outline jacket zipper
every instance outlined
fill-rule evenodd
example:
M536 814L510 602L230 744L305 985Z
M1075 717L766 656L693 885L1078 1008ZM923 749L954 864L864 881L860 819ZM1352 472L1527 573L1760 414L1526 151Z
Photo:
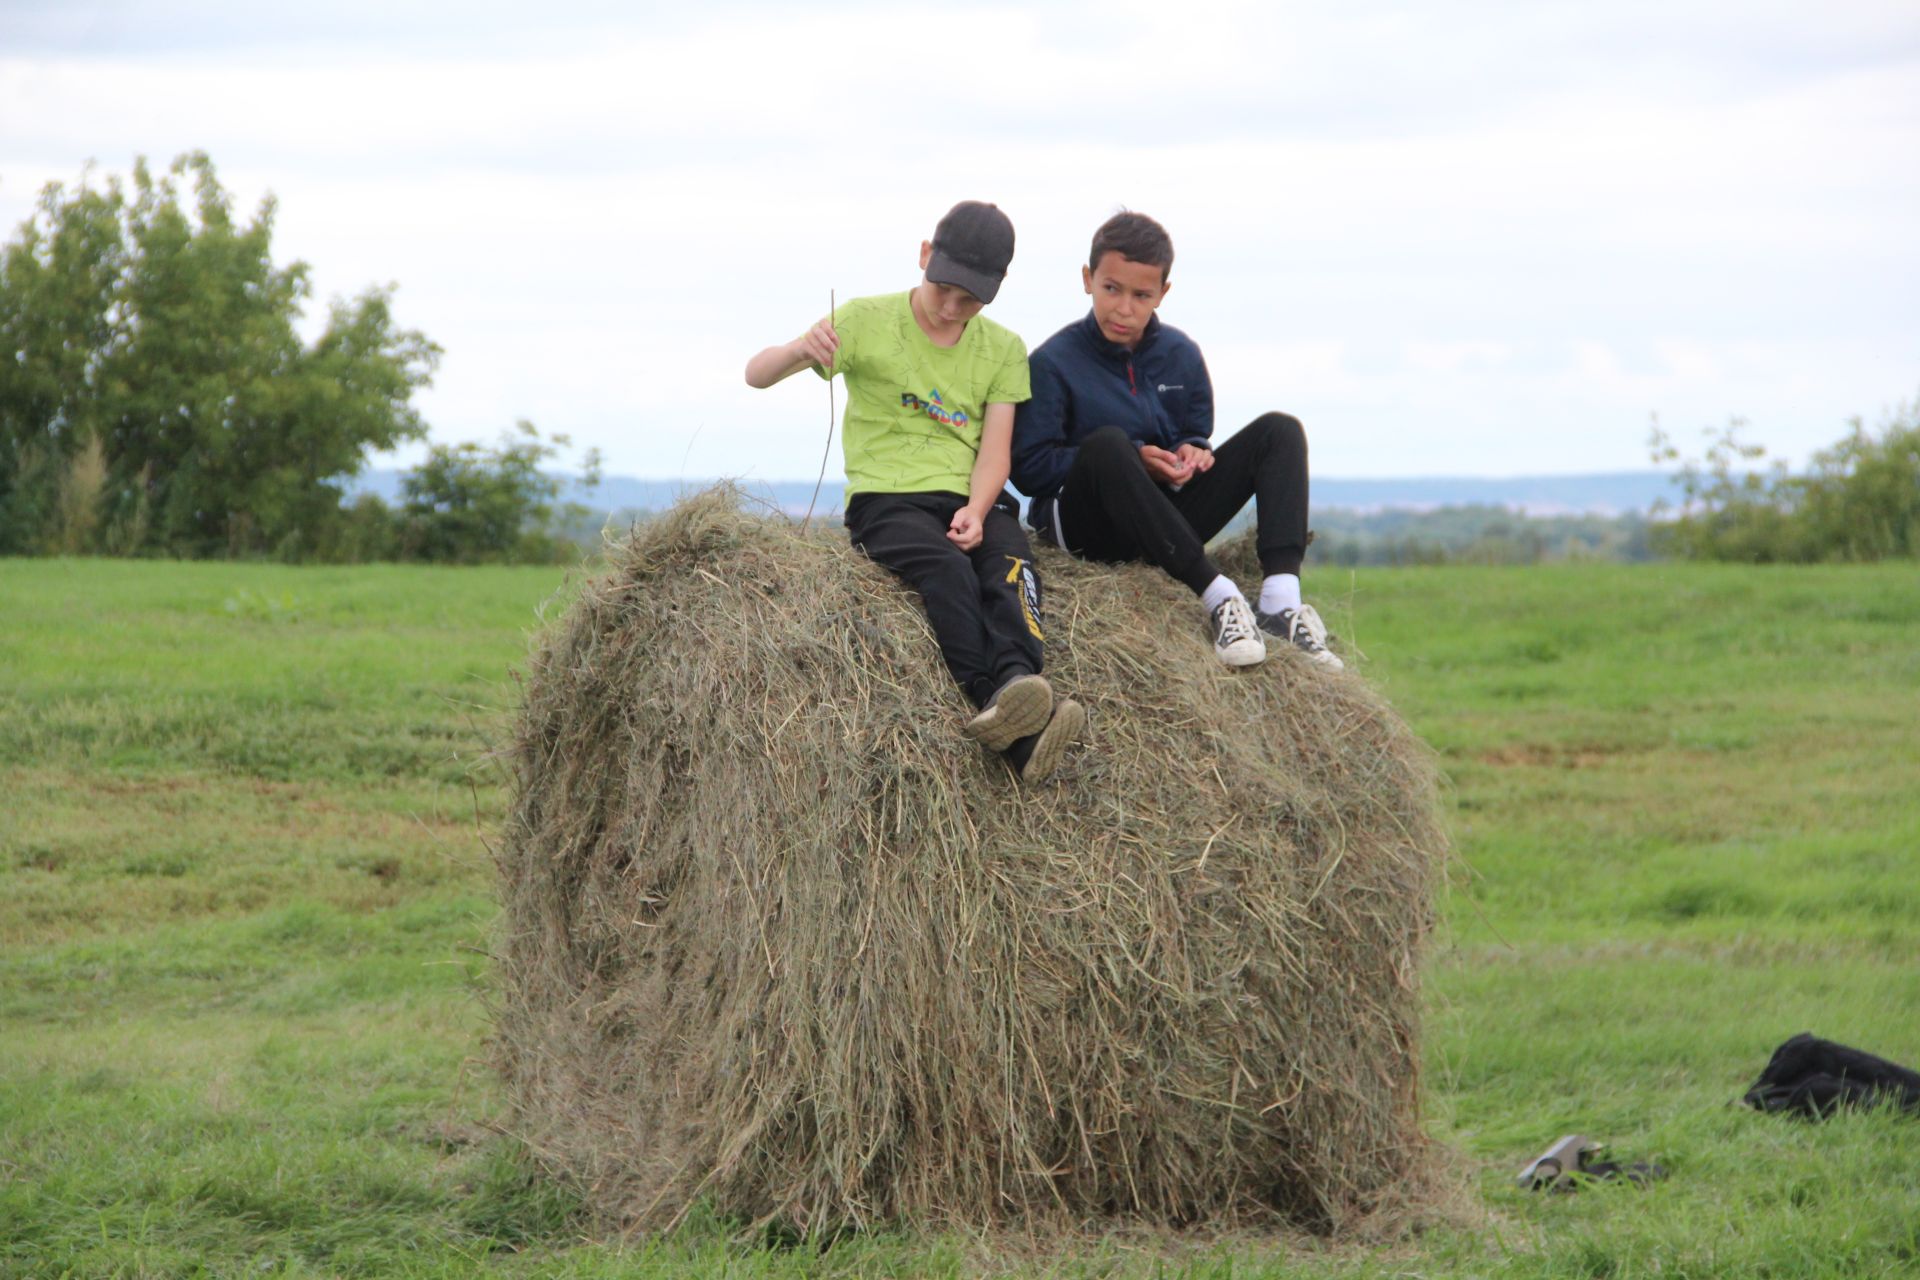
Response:
M1128 378L1130 395L1137 397L1137 386L1135 381L1134 366L1133 360L1129 357L1127 364L1127 374Z

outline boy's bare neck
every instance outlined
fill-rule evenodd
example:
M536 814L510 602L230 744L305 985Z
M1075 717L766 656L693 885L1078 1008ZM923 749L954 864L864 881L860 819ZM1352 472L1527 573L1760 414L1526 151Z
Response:
M938 329L929 321L922 306L918 287L909 292L910 309L916 324L931 343L939 347L948 348L955 346L964 336L968 321L962 321L946 330Z

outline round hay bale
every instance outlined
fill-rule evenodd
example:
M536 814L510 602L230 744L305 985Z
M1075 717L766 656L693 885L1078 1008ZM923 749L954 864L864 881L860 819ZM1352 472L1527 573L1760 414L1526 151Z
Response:
M705 493L635 531L532 656L512 757L515 793L501 850L496 1049L516 1132L607 1219L628 1228L662 1228L703 1200L721 1214L814 1232L883 1222L987 1228L1109 1217L1173 1225L1275 1213L1312 1230L1337 1231L1399 1212L1428 1167L1418 1119L1418 959L1443 848L1429 754L1360 678L1317 671L1288 650L1251 672L1220 667L1189 594L1153 569L1090 566L1043 553L1050 679L1090 708L1093 734L1048 785L1029 791L959 731L970 710L946 673L915 597L829 529L801 537L789 520L743 514L734 492Z

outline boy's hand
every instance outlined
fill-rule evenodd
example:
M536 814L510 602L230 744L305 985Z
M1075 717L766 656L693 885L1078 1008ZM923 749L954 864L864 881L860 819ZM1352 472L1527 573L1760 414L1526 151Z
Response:
M812 362L831 372L839 343L838 336L828 319L822 318L796 341L797 353L805 354Z
M970 507L963 506L951 519L947 536L961 551L969 551L980 545L983 537L983 524L981 516Z
M1138 449L1141 459L1150 476L1160 483L1177 486L1185 483L1193 475L1192 466L1179 455L1151 445L1143 445Z
M1214 458L1209 448L1191 442L1180 445L1175 456L1189 468L1186 479L1205 472L1214 464Z
M764 389L816 364L831 377L839 343L838 336L829 319L822 319L799 337L787 343L777 343L759 352L748 361L745 372L745 381L751 388Z

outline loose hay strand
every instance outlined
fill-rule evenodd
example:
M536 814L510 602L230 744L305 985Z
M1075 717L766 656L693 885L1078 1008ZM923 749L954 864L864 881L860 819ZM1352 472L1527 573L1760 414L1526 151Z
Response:
M831 447L837 415L833 382L830 369L827 384L829 396L829 423L821 466L801 527L803 534L807 531L824 478L831 452ZM837 328L837 300L835 291L830 289L830 326Z

